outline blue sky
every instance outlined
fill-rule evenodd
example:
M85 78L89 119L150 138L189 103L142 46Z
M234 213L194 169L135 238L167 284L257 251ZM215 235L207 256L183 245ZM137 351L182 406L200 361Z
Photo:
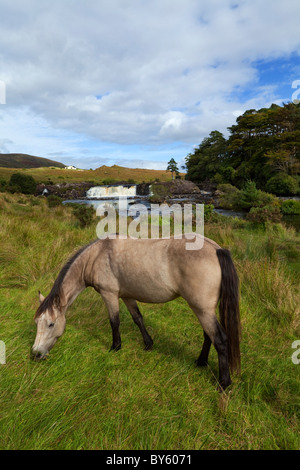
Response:
M36 0L0 0L0 81L6 85L6 104L0 104L0 153L27 153L44 157L82 168L96 168L102 165L119 165L131 167L164 169L171 157L182 165L187 154L215 129L227 134L227 127L234 124L237 116L247 109L267 107L273 103L292 102L293 82L300 79L300 39L299 30L300 0L152 0L54 0L47 2Z

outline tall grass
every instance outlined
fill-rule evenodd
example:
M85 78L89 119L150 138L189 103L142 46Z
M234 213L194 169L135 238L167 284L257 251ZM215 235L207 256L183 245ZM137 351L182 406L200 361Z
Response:
M50 208L41 200L33 206L32 199L0 194L0 232L1 238L0 261L0 339L6 343L6 364L0 365L0 449L279 449L299 449L299 366L292 362L292 341L300 339L298 278L299 254L299 238L294 231L273 225L264 229L254 228L249 223L220 218L206 225L206 235L232 251L241 281L242 357L242 372L240 377L234 377L232 386L221 396L217 391L218 361L216 352L212 348L208 368L199 370L193 366L201 348L202 332L194 315L182 298L162 305L144 304L140 306L148 329L154 340L153 351L146 352L139 332L122 302L120 306L122 349L116 353L108 352L111 342L111 332L105 306L97 293L87 288L68 310L66 331L45 362L39 363L30 360L30 351L36 332L33 316L38 303L37 290L47 294L61 267L77 248L95 238L95 225L81 230L69 207Z

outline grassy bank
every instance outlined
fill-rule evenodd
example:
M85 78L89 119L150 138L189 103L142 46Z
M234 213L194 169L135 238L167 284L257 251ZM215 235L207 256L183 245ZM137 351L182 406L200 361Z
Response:
M155 180L168 181L172 179L171 171L144 169L135 169L123 167L116 165L110 167L105 165L93 170L68 170L63 168L53 167L27 168L18 169L0 167L0 180L8 181L13 173L20 172L27 175L31 175L38 183L52 184L63 183L77 183L87 181L87 182L91 181L95 184L113 184L114 182L127 181L134 183L150 182Z
M208 368L199 370L193 367L202 345L202 330L187 304L181 299L162 305L142 304L141 309L148 329L154 340L152 352L144 352L141 335L122 302L120 311L123 348L117 353L108 353L111 342L111 331L103 300L91 289L86 289L68 310L66 332L51 352L47 360L39 364L30 360L30 351L36 332L33 316L38 302L37 291L47 294L62 265L77 248L95 238L95 224L82 230L69 207L49 208L45 200L2 193L0 197L0 229L1 237L0 260L0 339L6 344L6 364L0 364L0 449L299 449L299 419L300 365L292 363L292 342L300 339L298 278L299 270L299 239L294 231L279 224L270 224L265 228L255 227L248 222L213 216L205 226L206 235L231 250L241 279L242 357L242 374L234 378L232 386L222 396L215 390L218 365L216 352L212 349Z

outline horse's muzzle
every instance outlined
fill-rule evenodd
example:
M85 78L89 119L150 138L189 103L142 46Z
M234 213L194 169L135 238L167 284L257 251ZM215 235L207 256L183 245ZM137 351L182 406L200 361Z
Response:
M31 359L35 361L38 361L45 360L47 355L39 352L38 351L36 352L32 350L31 353Z

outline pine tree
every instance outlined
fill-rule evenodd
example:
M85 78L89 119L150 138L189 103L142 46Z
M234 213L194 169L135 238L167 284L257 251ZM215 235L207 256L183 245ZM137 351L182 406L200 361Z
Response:
M175 161L173 157L168 163L168 165L166 171L171 171L172 173L172 179L174 179L174 173L176 176L180 173L179 172L176 161Z

